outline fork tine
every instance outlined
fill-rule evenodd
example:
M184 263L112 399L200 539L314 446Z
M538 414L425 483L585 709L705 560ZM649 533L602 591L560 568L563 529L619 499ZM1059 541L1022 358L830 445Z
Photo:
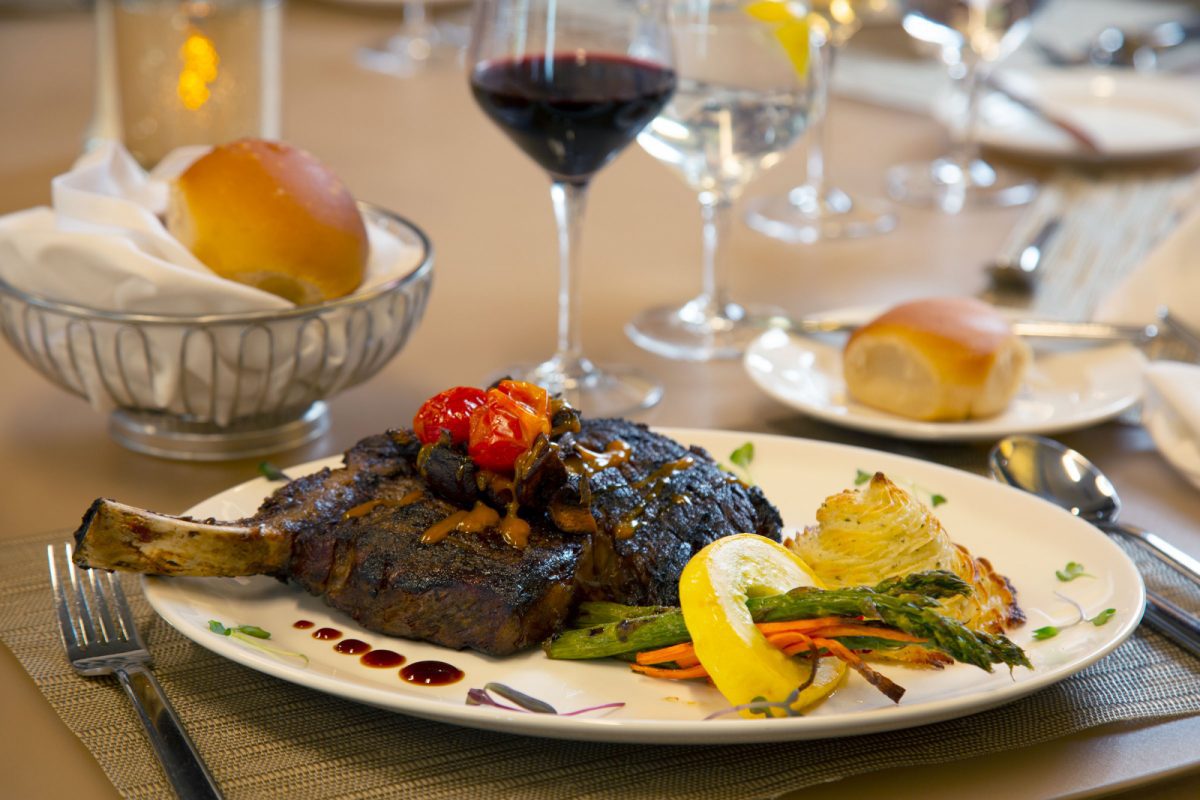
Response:
M120 581L114 573L109 573L108 577L120 624L124 631L126 639L140 647L144 647L134 619L132 610L123 591Z
M54 545L47 545L47 554L51 585L53 591L55 595L55 603L60 631L64 644L68 649L79 647L79 636L71 614L70 603L65 588L58 578Z
M79 619L84 645L100 642L93 620L90 602L83 582L79 580L72 556L72 547L69 543L64 547L65 551L68 575L70 582L78 600Z
M110 608L109 597L111 592L104 589L102 570L96 569L91 569L86 572L91 585L92 594L96 602L96 609L99 613L97 621L102 641L118 641L123 639L122 633L114 621Z

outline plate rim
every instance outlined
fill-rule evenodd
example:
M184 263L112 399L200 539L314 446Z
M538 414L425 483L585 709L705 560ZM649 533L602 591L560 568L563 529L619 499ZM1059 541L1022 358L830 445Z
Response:
M564 740L689 745L752 743L824 739L909 728L969 715L1012 702L1063 680L1097 662L1125 642L1140 622L1146 594L1139 571L1126 554L1102 532L1048 502L970 472L921 459L860 446L768 433L715 429L654 426L652 430L677 439L728 438L732 440L769 441L792 447L845 451L893 460L969 482L978 481L1000 491L1010 491L1083 531L1109 552L1134 580L1131 587L1139 600L1138 613L1123 615L1114 635L1069 667L1046 668L1041 674L1000 687L911 706L884 707L830 717L812 716L765 721L736 719L698 720L609 719L602 717L569 717L522 713L453 704L441 699L399 694L386 688L339 683L329 676L292 667L223 638L209 635L177 613L156 585L171 578L140 575L144 597L157 614L183 636L211 652L269 676L335 696L394 712L466 727ZM256 484L272 485L260 476L232 486L193 505L185 514L234 491L244 491ZM340 463L342 456L331 456L284 468L297 474ZM330 607L330 614L346 616ZM309 596L296 586L295 592Z

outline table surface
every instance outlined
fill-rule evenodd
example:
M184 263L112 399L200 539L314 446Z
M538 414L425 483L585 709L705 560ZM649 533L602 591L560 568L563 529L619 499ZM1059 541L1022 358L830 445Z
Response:
M354 48L389 34L397 16L351 7L291 4L285 17L284 135L333 166L356 195L410 216L430 234L437 252L435 288L424 321L405 351L372 380L333 399L329 434L300 450L271 456L280 465L337 453L362 436L406 422L418 402L447 385L482 382L504 364L548 356L553 339L556 278L552 222L545 178L475 109L459 67L448 66L408 81L364 72L353 64ZM737 363L689 364L665 361L634 348L622 334L622 323L643 307L682 300L697 291L701 225L694 197L678 180L634 146L600 176L591 194L585 233L583 326L586 350L595 360L630 363L664 380L664 402L639 418L651 424L796 433L945 458L947 447L929 448L842 432L807 422L754 389ZM196 465L155 459L124 450L107 436L105 417L48 383L5 346L0 347L0 459L7 488L0 509L0 539L73 526L93 498L102 496L173 513L254 474L254 461ZM897 231L878 239L795 248L775 243L736 225L730 241L735 296L748 301L773 301L799 313L929 294L978 293L986 284L982 265L1009 233L1020 211L992 210L951 218L903 207ZM1018 797L1063 797L1115 792L1140 782L1143 797L1192 797L1200 786L1195 743L1200 740L1200 716L1168 723L1111 726L1035 747L939 766L888 770L804 792L805 798L884 790L890 795L938 798L976 794L980 785ZM84 12L27 15L0 12L0 214L49 202L49 179L67 168L79 150L92 113L92 24ZM0 699L8 729L23 732L0 750L0 794L25 797L106 797L115 793L89 753L58 719L10 653L0 647ZM1110 473L1127 502L1127 515L1191 552L1200 555L1200 495L1165 465L1140 427L1112 423L1064 437ZM841 186L866 194L881 192L881 173L891 163L934 156L943 142L939 129L927 118L836 100L831 117L831 168ZM752 194L780 191L801 177L801 158L795 153L752 188Z

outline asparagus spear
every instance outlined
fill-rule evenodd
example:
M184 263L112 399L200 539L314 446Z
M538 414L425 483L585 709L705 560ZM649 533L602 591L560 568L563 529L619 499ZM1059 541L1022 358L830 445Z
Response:
M944 596L963 593L960 589L970 589L959 579L946 573L924 573L922 578L890 579L875 587L824 590L802 587L784 594L750 599L746 603L755 621L773 621L832 616L860 617L868 621L877 621L927 640L923 645L946 653L957 660L991 672L993 663L1030 666L1024 652L1004 636L974 632L955 620L937 614L929 595L915 594L907 590L920 586ZM625 618L608 603L603 610L613 620L561 633L546 643L545 648L550 658L571 659L599 658L664 647L690 639L681 611L677 609Z
M909 600L920 605L935 606L935 599L969 594L972 590L969 584L956 574L941 570L929 570L886 579L875 586L873 591L898 596L913 595ZM573 627L579 628L664 613L675 609L667 606L631 606L608 601L586 601L580 604L573 622Z

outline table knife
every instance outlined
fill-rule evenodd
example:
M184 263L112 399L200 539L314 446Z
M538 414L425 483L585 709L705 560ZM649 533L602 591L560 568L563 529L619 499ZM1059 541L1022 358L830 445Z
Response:
M1049 340L1068 340L1099 343L1128 342L1136 344L1143 344L1153 341L1161 335L1161 328L1158 324L1138 325L1122 325L1094 322L1081 322L1027 319L1014 321L1012 325L1014 333L1025 338ZM818 317L790 317L775 315L756 320L761 328L776 329L802 335L823 335L849 333L861 326L866 321Z

